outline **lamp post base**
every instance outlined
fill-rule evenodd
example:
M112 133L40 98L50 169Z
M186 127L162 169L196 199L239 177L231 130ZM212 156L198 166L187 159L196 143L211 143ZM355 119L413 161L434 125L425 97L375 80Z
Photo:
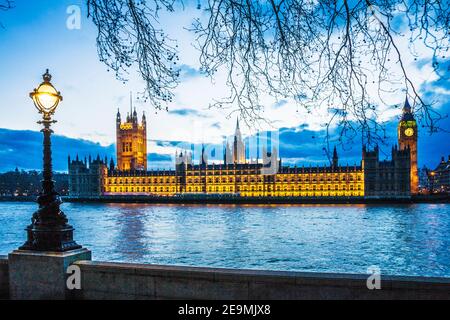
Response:
M73 234L74 228L68 224L67 218L64 213L60 210L60 205L62 202L59 196L56 192L52 192L52 193L40 195L37 200L39 204L39 208L33 215L31 224L25 229L27 232L27 241L18 249L22 250L41 251L64 252L82 248L82 246L77 244L73 239ZM51 186L54 181L50 181ZM46 182L44 180L44 187Z
M68 271L68 267L77 261L84 260L91 260L91 252L85 248L66 252L42 252L23 250L16 250L9 254L8 260L9 270L9 284L10 294L9 298L13 300L26 300L49 299L53 300L76 299L78 290L71 290L67 287Z
M74 229L72 226L68 225L61 227L60 226L54 227L44 227L31 225L26 228L28 238L24 245L19 248L20 250L43 251L63 252L82 248L82 246L77 244L73 239L73 233Z

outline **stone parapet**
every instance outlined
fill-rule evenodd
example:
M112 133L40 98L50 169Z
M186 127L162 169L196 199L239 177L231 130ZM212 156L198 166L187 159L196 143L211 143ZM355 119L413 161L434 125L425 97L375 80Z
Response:
M298 272L268 271L191 267L134 264L84 261L74 263L80 267L82 278L82 290L78 291L76 297L80 299L242 299L282 300L289 299L450 299L450 278L401 277L397 276L381 276L381 290L368 290L366 283L368 275L311 273Z

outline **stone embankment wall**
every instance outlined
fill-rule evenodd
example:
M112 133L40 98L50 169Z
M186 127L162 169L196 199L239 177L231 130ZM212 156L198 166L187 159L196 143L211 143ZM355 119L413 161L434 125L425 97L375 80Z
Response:
M9 294L9 284L8 263L7 256L0 256L0 299L3 299L8 298Z
M77 298L82 299L450 299L450 278L392 277L381 277L381 290L369 290L366 283L368 275L329 274L311 273L245 270L168 266L81 261L76 263L80 268L82 276L82 289L78 293Z
M164 266L140 264L117 263L85 261L79 261L74 264L80 267L81 275L81 290L74 290L69 296L75 299L278 299L438 299L450 299L450 278L440 278L381 276L381 290L368 290L366 283L368 275L330 274L294 272L203 268L197 267ZM4 256L0 256L0 298L8 298L8 259Z

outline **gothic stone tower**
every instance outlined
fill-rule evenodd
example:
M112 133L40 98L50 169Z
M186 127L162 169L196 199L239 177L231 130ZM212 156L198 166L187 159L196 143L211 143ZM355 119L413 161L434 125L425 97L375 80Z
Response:
M239 125L239 120L237 119L235 132L233 144L233 163L238 164L244 164L246 159L246 156L245 145L243 141L242 136Z
M417 152L417 145L418 135L417 124L415 119L412 113L411 107L407 98L406 98L403 110L402 116L398 125L398 142L400 150L406 150L409 146L411 163L410 170L410 186L411 194L418 194L418 175Z
M145 114L143 114L141 124L139 124L136 109L132 112L132 108L127 116L126 121L122 123L120 113L118 110L116 121L116 138L117 160L117 169L121 171L140 170L147 170L147 150L146 127L146 121Z

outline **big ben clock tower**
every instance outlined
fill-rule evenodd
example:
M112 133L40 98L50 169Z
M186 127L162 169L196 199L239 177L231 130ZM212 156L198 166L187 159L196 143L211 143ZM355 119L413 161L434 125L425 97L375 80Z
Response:
M408 98L406 98L401 119L398 126L398 142L400 150L406 149L408 146L410 150L411 167L410 172L410 188L411 194L418 194L418 175L417 152L417 141L418 137L417 124L415 119L412 113Z

